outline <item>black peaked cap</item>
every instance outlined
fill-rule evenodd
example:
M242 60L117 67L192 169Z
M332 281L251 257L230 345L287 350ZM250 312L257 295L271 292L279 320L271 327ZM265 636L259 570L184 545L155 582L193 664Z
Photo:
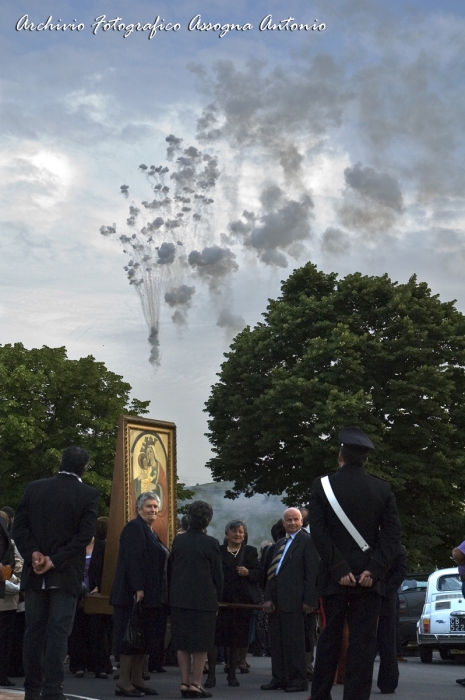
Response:
M350 448L355 448L360 451L364 451L375 450L374 445L370 438L359 428L354 426L350 426L341 430L338 435L339 442L344 445Z

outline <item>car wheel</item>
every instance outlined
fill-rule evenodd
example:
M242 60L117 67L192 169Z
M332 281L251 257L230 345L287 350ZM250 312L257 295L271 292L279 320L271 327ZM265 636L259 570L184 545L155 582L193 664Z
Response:
M419 652L420 658L422 663L432 663L433 654L433 650L432 647L421 645L419 645Z
M451 650L449 649L445 649L447 650L441 650L439 651L440 657L443 660L450 660L451 658Z

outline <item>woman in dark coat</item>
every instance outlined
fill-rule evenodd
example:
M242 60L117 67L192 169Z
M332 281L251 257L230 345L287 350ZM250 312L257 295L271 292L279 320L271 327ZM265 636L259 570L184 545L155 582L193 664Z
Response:
M235 603L257 604L261 603L261 596L258 585L263 575L256 548L246 544L247 530L245 523L240 520L232 520L225 527L226 542L220 547L224 577L224 585L222 602ZM229 650L228 657L228 671L227 680L229 686L240 686L236 676L236 669L238 665L241 649L247 649L249 641L249 633L253 609L224 607L220 609L218 616L214 649L209 655L209 672L205 686L212 687L216 684L215 674L217 651L218 646L224 646ZM248 668L245 663L240 672L248 672Z
M223 578L220 549L217 540L205 534L205 530L211 520L213 513L211 506L203 501L196 501L189 506L188 517L189 527L186 533L175 536L170 559L170 588L171 626L172 642L177 651L178 664L181 672L181 693L183 697L212 697L200 686L208 649L213 645L215 632L218 603L222 596ZM189 676L191 652L193 657L191 680Z
M117 565L109 603L114 606L114 651L120 655L120 666L119 683L116 687L116 695L135 697L159 694L153 689L145 686L143 679L144 655L149 652L150 640L162 609L163 583L168 550L151 528L158 514L159 502L158 496L152 492L144 492L137 498L136 505L138 516L126 524L121 534ZM145 648L137 651L124 641L124 635L134 602L140 603L142 614L142 623L144 628Z

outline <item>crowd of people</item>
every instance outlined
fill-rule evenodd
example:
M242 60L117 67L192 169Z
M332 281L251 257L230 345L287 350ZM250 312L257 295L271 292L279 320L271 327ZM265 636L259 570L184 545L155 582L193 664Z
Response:
M113 670L110 651L119 664L115 695L136 698L159 693L147 683L149 669L162 671L166 644L176 654L182 698L208 698L217 681L215 672L219 653L224 655L228 686L239 687L238 673L248 673L246 654L253 639L258 654L271 654L271 680L260 689L305 692L312 679L311 700L330 700L331 688L337 679L344 681L344 700L366 700L370 696L375 655L380 654L378 685L383 694L395 693L398 682L396 631L397 590L406 573L406 553L400 542L400 525L394 497L387 482L369 474L364 467L374 444L358 427L340 431L339 470L314 482L307 508L287 508L271 531L273 542L264 541L259 551L248 543L247 525L240 519L226 523L223 543L206 533L214 512L208 502L192 502L169 551L155 531L160 496L150 491L138 495L135 516L122 530L110 602L114 616L85 613L81 600L101 589L107 519L98 518L98 492L81 481L90 456L78 446L64 449L58 474L29 484L15 513L0 512L0 685L13 685L7 675L23 663L25 700L63 700L64 660L68 653L71 672L80 678L88 669L104 680ZM17 651L9 658L16 627L24 638L23 655ZM202 685L205 668L209 673Z

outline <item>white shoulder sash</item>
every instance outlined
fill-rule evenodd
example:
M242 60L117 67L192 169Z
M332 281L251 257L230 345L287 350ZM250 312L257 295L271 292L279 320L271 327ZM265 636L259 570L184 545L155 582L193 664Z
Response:
M329 481L329 476L325 476L321 480L324 491L330 505L341 522L359 546L364 553L370 549L370 545L365 540L349 519L341 507L333 491Z

